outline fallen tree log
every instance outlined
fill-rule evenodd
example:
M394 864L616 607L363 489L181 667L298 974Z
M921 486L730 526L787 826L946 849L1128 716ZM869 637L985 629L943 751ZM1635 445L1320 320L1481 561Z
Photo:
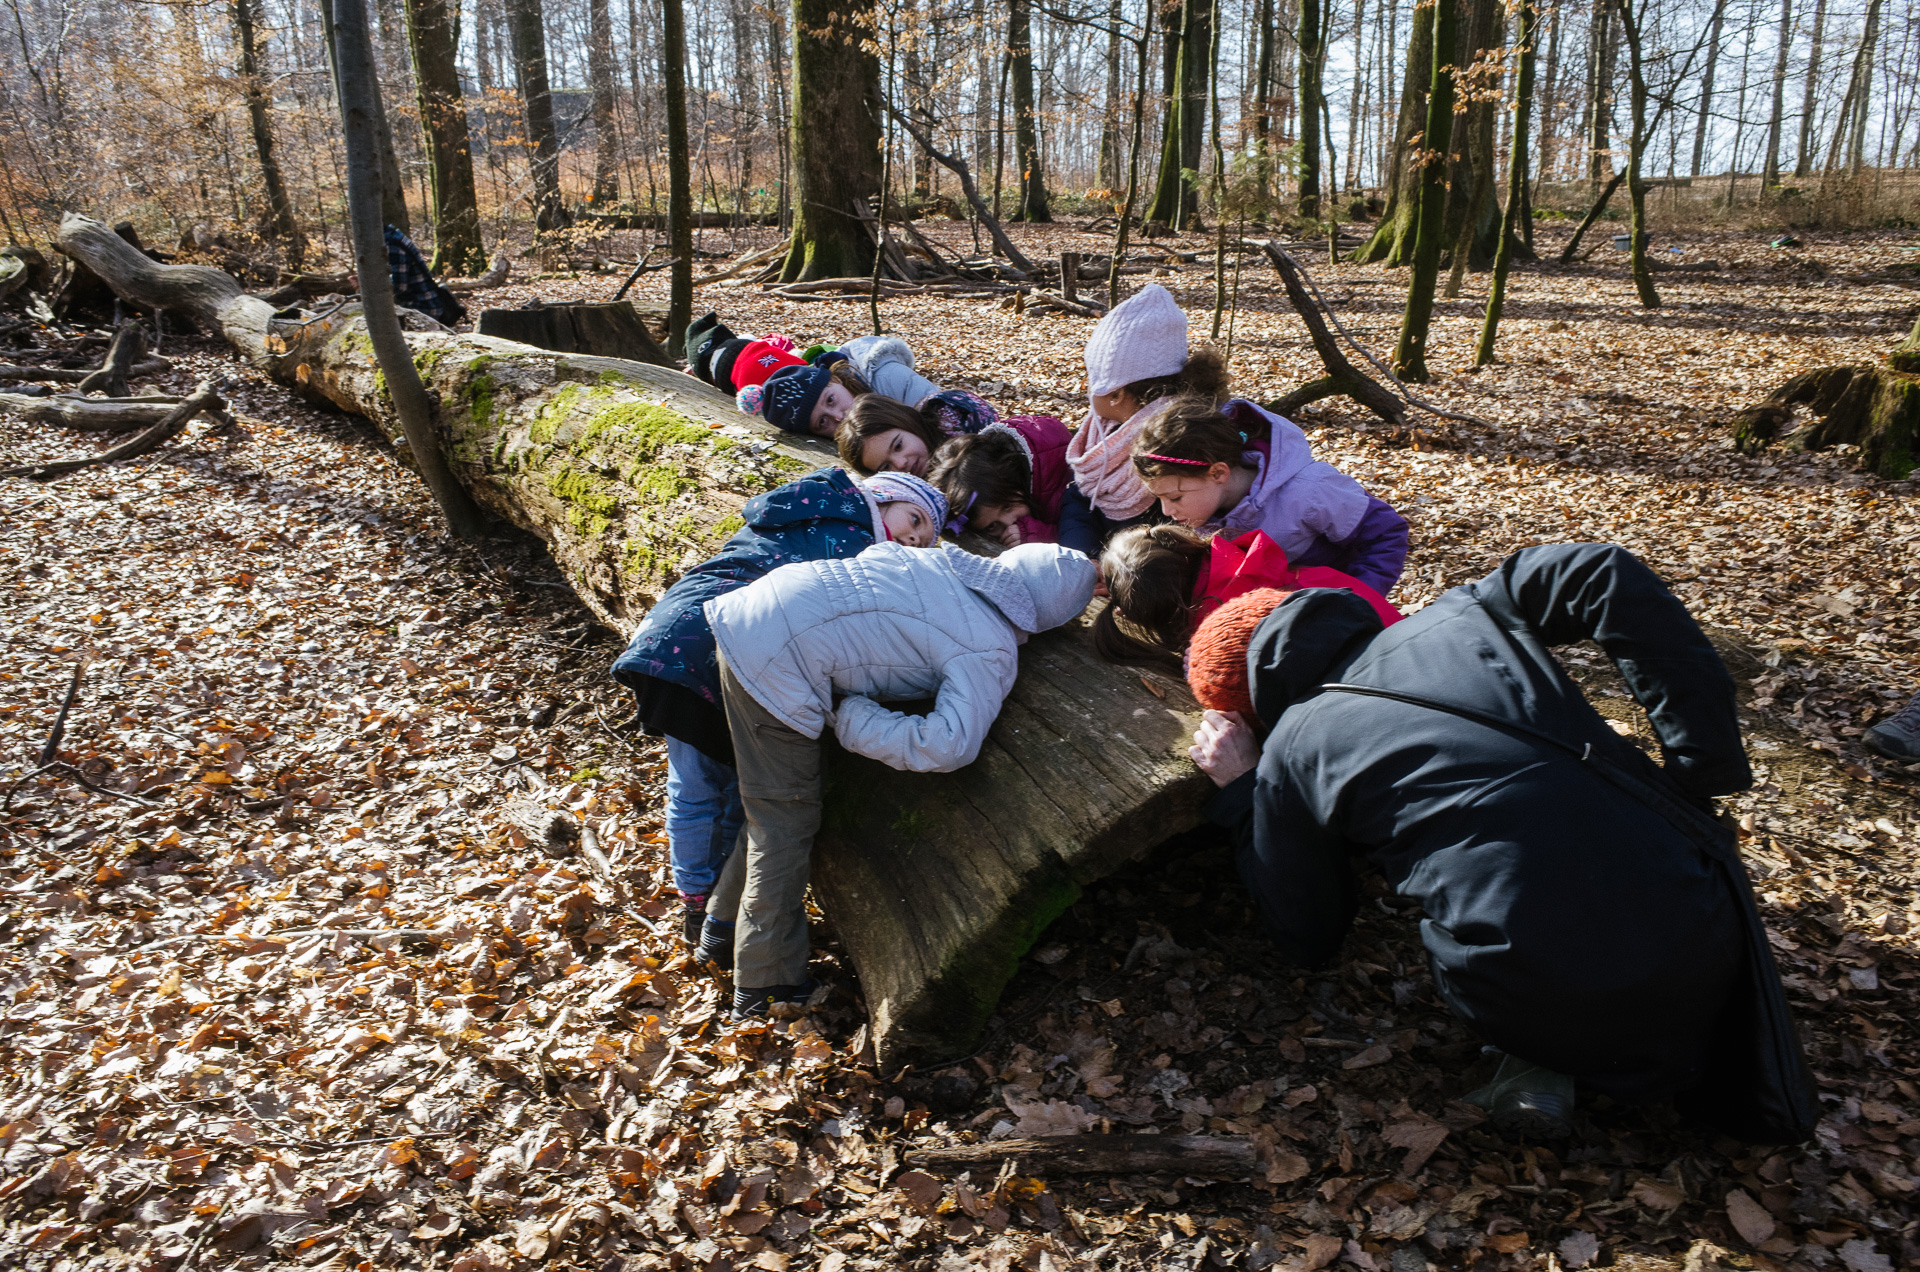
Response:
M99 368L72 368L9 364L0 364L0 381L10 382L21 381L80 384L98 373ZM137 379L163 373L172 369L174 364L168 359L148 354L134 360L127 370L127 379Z
M1098 662L1083 624L1035 638L1023 649L1021 675L977 762L954 774L904 774L843 753L829 766L827 811L814 858L814 891L859 974L882 1064L940 1060L972 1049L1020 957L1088 883L1197 821L1211 787L1185 755L1199 713L1183 687ZM782 433L738 413L730 399L689 376L649 364L542 350L493 338L441 332L407 332L414 359L434 396L435 424L453 470L481 505L542 537L584 604L609 626L628 632L678 573L712 552L735 529L743 500L835 458L824 442ZM274 377L396 434L399 428L353 306L304 322L273 322L271 308L217 269L154 264L96 222L69 215L60 228L62 248L97 271L126 299L193 316Z
M221 411L224 406L212 382L203 380L189 396L169 408L164 416L144 432L104 452L0 470L0 475L47 479L90 467L122 461L147 453L175 437L200 413Z
M0 393L0 408L9 411L25 422L54 426L79 431L108 432L148 427L163 418L180 399L166 396L111 399L91 399L63 395L44 397L33 397L20 394Z

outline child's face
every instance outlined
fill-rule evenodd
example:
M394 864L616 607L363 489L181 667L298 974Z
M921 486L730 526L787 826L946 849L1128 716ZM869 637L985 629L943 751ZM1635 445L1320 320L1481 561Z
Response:
M904 501L895 501L881 505L881 517L892 541L914 548L929 548L938 540L938 528L933 525L925 512L915 504Z
M971 511L968 524L970 529L1010 546L1016 546L1022 541L1016 522L1030 514L1029 506L1021 501L1005 505L976 503Z
M1142 404L1135 395L1123 387L1104 394L1091 395L1091 401L1094 411L1100 418L1123 423L1139 410Z
M929 457L925 441L920 437L904 429L891 429L866 439L862 444L860 455L861 465L869 472L898 471L924 478L927 470Z
M1142 485L1160 502L1163 513L1175 522L1191 527L1199 527L1214 519L1221 511L1227 491L1227 482L1231 469L1226 463L1215 463L1202 473L1191 476L1162 476L1145 479Z
M814 435L831 438L836 432L839 425L853 405L853 395L837 381L830 381L819 397L809 419L809 431Z

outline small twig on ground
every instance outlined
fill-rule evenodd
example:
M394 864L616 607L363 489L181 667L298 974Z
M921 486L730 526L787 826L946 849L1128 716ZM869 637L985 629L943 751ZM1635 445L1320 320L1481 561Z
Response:
M75 782L87 790L140 804L151 805L157 802L142 796L127 793L100 786L91 781L75 766L69 763L57 760L43 765L20 776L8 787L4 799L0 799L0 815L10 811L12 800L19 786L36 776L57 769L66 770Z
M75 664L64 698L49 736L40 753L37 762L42 769L52 764L58 754L64 735L70 710L77 696L85 665L83 661Z
M183 1269L194 1266L202 1247L208 1238L217 1228L221 1219L227 1211L231 1203L224 1200L219 1207L199 1231L188 1249L179 1266Z

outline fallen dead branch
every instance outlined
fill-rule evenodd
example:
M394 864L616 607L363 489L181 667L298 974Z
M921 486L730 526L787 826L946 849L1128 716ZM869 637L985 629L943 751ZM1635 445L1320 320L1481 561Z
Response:
M104 399L91 399L65 395L38 397L0 392L0 408L11 412L23 421L81 431L110 432L150 426L164 418L180 401L179 397L161 395Z
M231 420L223 411L224 403L217 393L212 380L203 380L189 396L178 403L150 428L128 441L99 454L1 470L0 476L19 476L43 480L91 467L134 458L158 447L179 434L193 418L203 412L221 412L222 420Z
M1217 1179L1245 1179L1254 1172L1257 1160L1253 1142L1243 1137L1184 1135L1086 1134L1007 1139L906 1153L908 1162L935 1169L960 1170L1017 1160L1019 1171L1032 1174L1103 1174L1120 1175L1166 1173Z
M85 368L48 367L23 364L0 364L0 382L14 382L18 381L79 384L98 374L99 368ZM171 370L174 364L168 359L147 354L133 362L127 369L128 378L142 378Z
M507 252L499 251L492 258L486 271L480 276L473 278L460 278L445 280L443 284L448 290L457 293L467 293L500 287L507 283L510 271L510 261Z

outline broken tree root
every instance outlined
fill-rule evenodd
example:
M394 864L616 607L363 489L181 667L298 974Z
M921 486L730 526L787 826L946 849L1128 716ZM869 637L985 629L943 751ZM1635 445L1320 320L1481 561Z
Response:
M1778 440L1791 450L1816 451L1843 444L1859 446L1862 466L1882 477L1900 481L1913 473L1920 450L1920 376L1887 367L1841 365L1817 368L1791 378L1762 401L1739 412L1733 420L1735 446L1743 455L1756 455ZM1815 421L1782 437L1782 431L1793 427L1795 406L1807 406Z
M224 402L217 394L213 380L202 380L189 396L170 409L166 415L148 429L126 442L95 455L0 470L0 476L16 476L45 480L90 467L133 458L157 448L179 434L193 418L204 411L225 419Z
M128 382L135 364L148 351L144 327L140 322L129 320L121 323L99 368L78 383L77 390L82 394L98 391L111 398L126 397L129 391Z
M63 395L36 397L0 392L0 407L28 423L48 425L80 431L109 432L148 427L162 420L180 401L178 397L160 395L109 399L92 399Z

